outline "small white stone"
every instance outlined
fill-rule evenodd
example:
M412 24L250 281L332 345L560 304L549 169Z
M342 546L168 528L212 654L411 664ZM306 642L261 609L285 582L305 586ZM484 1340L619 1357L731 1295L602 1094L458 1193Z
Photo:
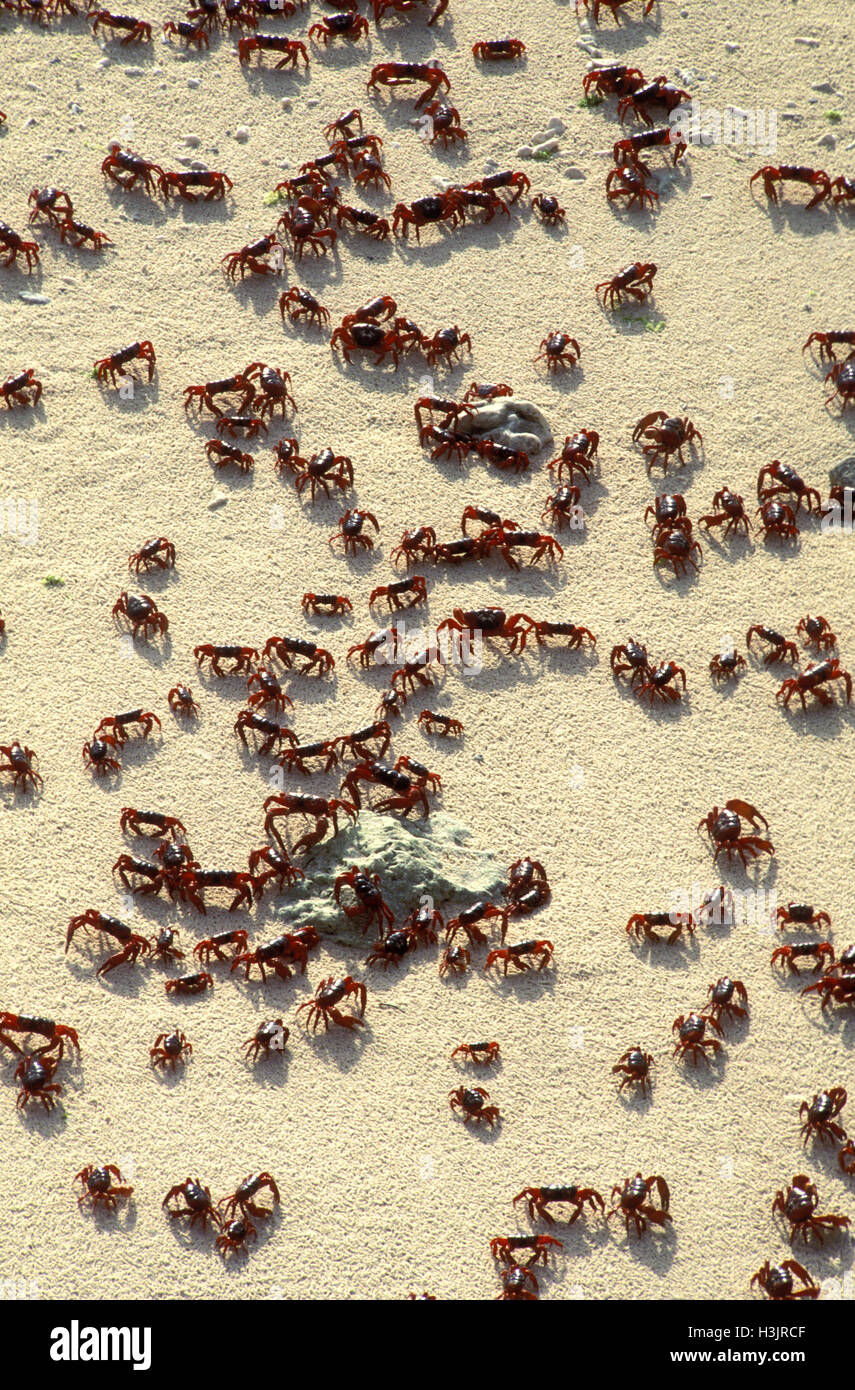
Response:
M587 176L579 167L570 165L564 172L564 177L570 180L584 180Z
M318 105L320 99L317 97L311 97L307 99L306 104L310 107L314 107Z
M18 297L25 303L37 305L46 305L50 303L50 297L46 295L27 291L21 291Z
M737 42L726 42L725 45L726 51L733 53L740 49L740 44Z
M533 150L531 145L521 145L516 152L516 157L520 159L528 159L532 157Z
M196 149L201 143L201 137L195 134L188 134L183 137L184 144L190 148Z
M566 132L567 126L559 116L553 115L547 123L547 130L559 136Z
M95 65L96 71L104 69L110 65L110 57L104 57Z
M812 84L812 91L828 94L833 94L835 90L833 84L829 81L826 80Z
M215 492L207 505L209 510L216 510L228 505L229 497L225 494L221 492Z
M188 88L195 90L199 88L201 84L201 79L196 77L192 77L188 79L187 84Z
M234 139L240 143L245 143L249 141L251 133L248 127L243 125L236 128L234 132Z
M536 156L555 153L559 151L560 143L558 137L551 137L533 145L533 155Z
M135 77L144 75L145 69L139 66L127 66L123 68L123 72L125 75Z
M797 36L793 39L795 43L807 47L814 48L819 46L819 40L815 38L804 36Z
M837 145L837 138L833 133L829 132L819 138L817 142L819 146L834 150Z
M283 111L290 112L293 108L293 99L286 97L281 99L281 107Z

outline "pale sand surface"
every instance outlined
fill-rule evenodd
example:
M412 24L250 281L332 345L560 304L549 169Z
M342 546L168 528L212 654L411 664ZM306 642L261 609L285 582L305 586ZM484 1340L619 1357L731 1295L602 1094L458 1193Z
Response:
M4 1008L50 1014L79 1028L82 1065L60 1068L65 1116L16 1115L11 1061L3 1062L0 1277L35 1279L43 1297L402 1298L410 1288L457 1300L497 1294L487 1239L520 1226L509 1201L524 1184L584 1181L603 1191L634 1171L665 1174L672 1190L673 1235L639 1241L588 1217L565 1236L565 1262L542 1285L549 1297L744 1298L758 1265L789 1250L769 1211L775 1190L805 1168L818 1180L823 1210L855 1212L852 1188L829 1153L801 1149L797 1105L824 1085L852 1085L852 1020L798 999L798 982L769 970L770 941L751 927L700 931L690 948L634 949L622 931L629 914L720 879L695 825L713 804L741 796L767 814L777 854L760 883L829 910L838 947L852 934L853 715L841 707L787 718L773 700L778 680L755 661L734 690L714 689L706 665L727 633L742 651L748 624L763 620L792 634L803 613L825 613L839 636L843 665L853 661L855 542L806 522L798 548L707 544L700 578L677 583L654 573L642 512L656 491L629 439L636 419L653 408L689 414L705 435L704 461L675 477L695 520L727 482L752 504L759 466L783 457L826 493L827 467L852 451L852 435L800 347L811 329L852 327L852 212L804 214L801 188L774 214L747 181L762 159L738 150L693 148L655 217L615 214L602 194L617 123L612 102L591 112L578 107L587 60L570 5L453 0L443 24L389 24L356 47L335 46L303 76L241 69L222 37L200 58L166 47L102 50L78 19L42 32L5 14L1 21L0 217L24 231L29 188L55 182L69 190L79 216L112 236L116 249L96 258L40 228L42 275L1 272L2 375L31 365L45 384L42 408L0 416L1 496L38 501L38 542L2 538L0 731L37 749L46 783L40 799L3 794L0 857L0 999ZM590 525L557 567L512 573L502 565L430 571L429 622L484 603L586 624L599 638L596 654L491 654L477 679L450 672L427 700L465 722L461 747L423 737L410 704L393 743L442 773L445 807L507 864L527 852L547 865L553 902L517 933L553 939L555 969L505 983L476 969L460 983L440 981L432 951L383 976L338 946L313 954L306 978L237 988L217 966L215 991L201 999L170 1003L157 966L95 979L99 951L62 953L67 919L90 906L121 915L109 868L122 847L121 806L177 811L202 864L239 865L260 842L266 764L239 756L231 732L244 686L198 678L191 649L201 641L261 643L274 631L315 632L337 659L335 684L290 680L301 738L343 733L370 718L384 675L349 670L344 651L371 630L367 593L392 577L388 554L406 525L430 523L449 540L470 501L535 526L550 486L543 455L523 478L430 461L417 446L412 417L422 362L394 371L343 365L318 334L281 325L275 297L290 282L315 288L335 320L379 291L428 330L453 321L472 334L474 352L438 389L457 394L473 379L506 380L547 412L557 440L585 425L601 432L599 477L585 493ZM658 23L600 24L602 55L641 65L648 76L692 71L701 102L778 111L778 161L850 173L852 10L834 2L661 4ZM567 234L551 234L526 210L489 227L382 246L345 233L339 258L231 288L216 263L273 223L262 196L291 167L322 151L321 124L356 103L383 139L392 197L344 196L382 208L433 191L433 176L478 178L486 160L528 171L535 191L557 191L567 210ZM201 449L212 428L187 425L180 391L255 360L286 366L294 378L301 444L352 456L358 503L378 514L381 543L371 558L345 562L325 545L341 504L301 505L262 444L249 482L213 473ZM183 1239L159 1208L167 1188L196 1173L220 1196L263 1167L282 1187L282 1217L244 1267L225 1268L208 1238ZM238 1048L262 1018L293 1013L322 977L351 970L369 982L366 1036L308 1040L295 1028L284 1065L247 1069ZM230 201L203 210L108 192L98 168L112 136L168 167L197 155L234 179ZM373 61L440 58L470 138L462 154L446 156L419 143L407 94L366 100L363 83ZM146 586L170 617L169 643L127 657L109 609L129 580L125 557L151 535L168 535L179 550L177 571ZM751 1024L732 1030L718 1071L671 1061L671 1020L705 1001L707 986L725 971L745 982ZM650 712L611 680L609 649L634 634L687 669L689 696L682 709ZM483 1138L450 1117L445 1094L465 1077L448 1060L454 1044L483 1035L501 1040L503 1064L482 1078L505 1117L500 1132ZM80 746L102 715L141 703L163 718L163 742L129 750L122 777L99 786L81 767ZM601 313L592 286L635 258L658 263L652 334ZM90 1162L115 1162L132 1173L136 1199L128 1217L94 1221L79 1214L70 1179ZM92 360L141 336L156 344L158 378L126 403L88 378ZM658 1059L652 1104L618 1100L609 1067L637 1039ZM532 363L541 337L559 327L581 341L583 371L552 382ZM165 1084L147 1066L154 1035L180 1025L196 1049L185 1074ZM525 66L476 67L471 43L507 32L527 41ZM349 593L355 621L306 623L298 605L305 590ZM556 161L519 163L515 152L555 113L569 126ZM136 927L177 920L186 950L203 933L203 918L162 905L137 911ZM806 1258L817 1278L840 1277L852 1260L845 1236ZM188 679L202 708L196 728L171 719L164 695ZM271 897L248 922L256 942L274 934ZM316 5L283 27L297 37L326 9ZM44 308L20 301L28 288L51 296ZM211 910L204 931L236 922ZM823 79L838 91L808 104ZM333 775L310 786L333 795ZM804 120L780 119L789 101ZM832 129L837 151L816 145Z

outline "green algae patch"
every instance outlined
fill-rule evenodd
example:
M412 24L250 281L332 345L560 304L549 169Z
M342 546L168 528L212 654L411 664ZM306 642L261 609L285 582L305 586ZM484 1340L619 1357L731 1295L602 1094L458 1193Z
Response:
M495 897L505 882L507 865L474 844L471 830L448 813L433 812L426 821L412 822L362 809L357 820L299 862L307 877L289 893L276 913L286 929L310 923L318 928L342 929L351 925L333 899L334 878L354 866L379 875L383 895L398 921L428 896L436 908L461 899L460 906L482 897Z

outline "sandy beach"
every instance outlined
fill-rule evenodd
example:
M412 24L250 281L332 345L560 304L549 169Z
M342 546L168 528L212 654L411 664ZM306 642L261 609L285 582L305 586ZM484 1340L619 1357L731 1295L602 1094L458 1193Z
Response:
M80 1064L61 1063L62 1109L16 1111L13 1054L2 1061L0 1207L5 1215L0 1277L47 1298L402 1299L411 1291L459 1301L499 1295L489 1238L530 1226L511 1200L526 1185L583 1183L604 1194L637 1171L666 1177L673 1226L640 1239L594 1214L560 1229L561 1259L539 1278L542 1298L748 1299L754 1271L791 1253L771 1200L799 1172L817 1181L822 1210L855 1216L855 1191L830 1146L801 1146L798 1107L822 1088L853 1085L851 1009L799 998L800 979L769 964L784 935L752 923L704 928L677 946L634 944L626 919L721 884L827 910L838 955L851 939L854 730L841 685L833 707L783 711L774 694L793 667L767 667L744 646L750 624L770 624L794 641L799 618L822 613L836 632L842 667L855 661L855 540L800 512L795 544L705 536L696 523L727 484L754 510L759 468L780 458L827 496L830 468L852 453L855 412L825 405L824 371L802 346L810 332L852 327L853 205L805 210L806 190L789 183L777 208L748 179L762 165L797 164L853 176L852 10L831 2L664 0L645 21L640 3L595 25L558 0L456 0L432 29L423 14L372 26L368 40L311 48L309 74L240 65L228 34L200 53L161 41L160 23L179 14L147 2L154 43L124 47L70 17L43 27L0 14L0 220L25 233L30 188L57 185L114 245L95 255L38 223L39 270L0 269L0 378L31 367L45 388L36 409L0 410L0 612L0 744L19 738L39 755L41 795L0 794L0 1009L60 1018L80 1033ZM125 898L110 873L119 852L149 853L119 831L123 806L178 814L201 864L240 868L261 844L271 760L242 754L232 732L246 683L199 674L192 653L198 643L262 645L275 632L309 637L334 653L333 678L287 675L300 740L339 736L369 721L389 673L345 662L347 649L382 624L367 595L395 577L389 555L405 528L424 524L451 541L469 504L541 530L552 456L580 428L599 431L599 466L583 491L585 530L558 534L564 558L513 572L499 556L463 567L422 566L430 600L406 619L427 632L454 610L490 606L590 628L597 648L486 646L480 673L447 669L395 719L392 753L422 760L442 778L441 808L503 869L527 854L546 866L552 901L510 934L552 941L553 965L515 978L485 972L481 947L464 977L440 979L437 948L417 951L386 972L363 965L374 935L344 946L328 932L303 977L244 984L215 962L213 991L182 1001L163 992L172 968L142 963L99 979L100 944L64 946L68 919L93 907L149 934L173 924L187 956L203 934L242 925L254 946L276 934L276 909L309 896L311 880L244 913ZM220 258L273 228L272 188L326 148L321 127L354 105L380 138L392 192L364 193L342 179L344 200L380 210L508 167L561 200L567 223L545 228L524 199L491 223L379 243L345 230L333 256L286 261L281 275L228 283ZM625 212L603 193L619 126L615 101L580 105L588 66L612 60L670 77L699 101L701 118L731 108L776 115L776 148L692 143L676 169L652 152L658 209ZM424 393L460 398L471 381L505 382L544 411L556 443L517 476L478 461L433 461L417 440L412 405ZM322 332L281 321L276 298L289 284L309 287L338 321L374 295L387 294L428 333L454 323L473 340L459 367L347 365ZM246 478L207 461L214 417L184 414L182 391L255 362L288 369L299 411L246 445L256 464ZM246 1261L223 1261L211 1238L167 1220L160 1203L171 1186L198 1175L218 1199L257 1170L274 1174L283 1201ZM234 182L226 201L193 205L110 189L99 168L113 139L169 170L199 159ZM469 140L447 154L419 138L412 89L365 95L371 66L393 59L442 64ZM725 973L746 986L750 1017L727 1027L719 1062L695 1066L672 1058L674 1017L705 1005L709 986ZM749 874L714 861L698 820L733 797L762 810L776 851ZM704 552L699 574L680 579L654 566L644 509L664 489L684 494ZM294 433L306 455L328 446L353 460L355 489L313 504L272 467L274 442ZM676 707L642 704L609 670L611 647L633 638L685 669L688 692ZM348 973L368 985L364 1031L307 1037L294 1012L324 978ZM693 420L704 444L683 470L648 474L631 432L639 417L657 409ZM95 779L80 751L103 716L140 705L160 716L162 737L129 742L118 777ZM91 379L92 362L139 338L155 344L158 372L126 398ZM88 1163L116 1163L135 1191L117 1216L80 1213L72 1177ZM123 590L148 592L169 618L168 636L149 645L122 637L110 609ZM658 265L653 298L637 308L604 312L593 287L633 260ZM850 1296L851 1241L845 1232L798 1255L829 1297ZM464 1082L486 1086L503 1123L484 1134L451 1116L446 1095ZM347 506L377 515L376 549L352 560L326 543ZM636 1042L656 1057L650 1100L619 1094L610 1067ZM262 1019L282 1017L292 1033L286 1054L249 1067L240 1048ZM155 1036L175 1027L188 1034L193 1059L164 1080L148 1064ZM543 337L560 329L580 343L581 367L553 377L534 361ZM175 543L176 569L135 578L127 556L158 535ZM509 33L527 44L523 63L475 63L472 44ZM448 1060L460 1041L498 1039L502 1061L482 1073ZM716 686L708 662L730 639L749 660L738 682ZM306 618L304 592L349 595L353 618ZM462 720L463 740L426 736L416 721L424 705ZM195 723L170 714L166 691L186 681L201 709ZM564 128L549 159L518 155L555 116ZM316 4L270 27L297 39L330 8ZM287 781L290 789L337 797L341 772ZM447 918L472 899L436 903Z

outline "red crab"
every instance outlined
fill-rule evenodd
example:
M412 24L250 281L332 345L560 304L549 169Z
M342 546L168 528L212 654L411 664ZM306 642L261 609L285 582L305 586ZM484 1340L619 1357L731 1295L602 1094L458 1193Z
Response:
M158 188L158 182L163 176L164 170L136 153L114 146L102 162L101 172L124 191L131 191L140 182L148 193L156 195Z
M855 405L855 360L851 357L842 363L837 363L825 377L825 382L832 381L835 389L825 402L826 406L839 397L841 404L841 410L845 410L851 405Z
M748 630L746 636L746 644L751 649L752 637L756 635L771 645L772 650L763 657L763 663L767 666L785 661L790 661L797 664L799 659L798 650L794 642L788 640L778 631L762 624L753 624Z
M676 454L681 466L686 466L681 446L697 441L703 443L702 435L688 418L668 417L664 411L653 411L638 421L633 431L633 441L637 443L643 438L652 441L641 448L647 459L648 474L654 463L661 462L665 474L671 455Z
M365 1026L363 1021L366 1003L366 986L349 976L341 978L330 977L320 983L313 997L299 1005L297 1011L308 1010L305 1019L301 1020L306 1028L316 1032L321 1020L327 1032L332 1024L351 1029ZM337 1006L341 1001L355 999L356 1014L343 1013Z
M123 591L111 610L116 621L125 620L130 627L134 638L141 635L146 642L153 635L162 635L166 633L169 624L166 615L160 611L152 598L147 595L130 594Z
M330 535L328 542L332 545L339 541L343 544L344 553L356 555L360 548L369 551L374 548L374 540L369 534L363 534L363 526L369 522L379 533L379 524L373 513L360 509L353 508L346 511L339 524L338 530Z
M62 1086L52 1080L57 1070L58 1060L47 1057L24 1056L16 1068L13 1076L22 1084L17 1096L16 1109L25 1109L30 1101L39 1101L47 1112L53 1110L57 1103L54 1097L62 1093Z
M625 1087L637 1084L642 1095L648 1095L650 1091L649 1069L654 1063L654 1057L642 1049L638 1043L625 1052L611 1070L622 1078L618 1089L621 1093Z
M464 1043L457 1046L450 1055L452 1059L458 1056L462 1056L467 1060L479 1065L488 1065L498 1058L500 1051L500 1044L496 1041L486 1041L474 1043Z
M701 556L703 552L698 542L692 538L682 526L675 526L669 529L660 529L654 537L654 566L665 564L671 565L677 577L686 574L688 564L698 573L699 568L693 552Z
M751 804L739 799L731 799L726 802L721 810L716 806L699 822L698 831L704 829L715 848L714 860L724 852L730 862L734 854L738 854L744 867L748 867L748 860L756 858L762 853L775 854L771 841L743 831L742 821L747 821L753 829L759 829L761 822L767 833L769 828L767 819Z
M159 188L166 201L175 193L187 202L197 202L197 195L191 189L205 189L204 201L211 201L225 198L227 192L232 189L233 183L225 172L198 169L178 172L165 172L159 181Z
M570 1204L574 1210L565 1222L569 1227L583 1214L586 1204L594 1211L604 1211L605 1203L600 1193L593 1189L575 1184L564 1186L526 1187L514 1197L513 1204L524 1202L531 1222L541 1219L549 1224L555 1224L555 1219L547 1208L552 1203Z
M752 1276L751 1285L758 1284L772 1301L794 1301L800 1299L818 1299L821 1292L820 1286L800 1263L790 1258L773 1267L768 1259L761 1268ZM801 1281L801 1287L795 1287L795 1278Z
M291 1032L284 1024L281 1018L271 1020L266 1020L259 1025L252 1037L246 1040L242 1045L245 1055L256 1061L262 1051L267 1057L273 1052L279 1052L283 1051Z
M279 296L279 306L282 317L287 313L292 322L296 322L300 319L304 319L321 329L331 321L329 312L310 291L293 285Z
M210 1189L197 1179L187 1178L183 1183L173 1186L163 1200L162 1205L172 1219L189 1217L191 1229L198 1221L206 1231L208 1220L219 1229L222 1225L222 1218L213 1204ZM170 1207L170 1202L183 1201L184 1205Z
M301 57L306 67L309 68L309 56L304 44L298 40L290 40L282 34L266 34L256 33L249 37L244 37L238 40L238 56L240 65L249 63L254 52L262 53L266 51L285 54L274 66L277 71L289 66L296 68Z
M228 278L234 282L239 269L242 281L247 271L260 275L279 274L279 268L263 258L275 253L281 257L281 245L275 233L270 233L244 246L235 252L226 254L221 260Z
M393 213L392 228L394 235L401 231L407 240L410 225L415 229L417 242L420 243L420 231L424 226L448 221L453 229L465 220L463 209L463 197L461 191L451 188L439 194L428 195L416 200L410 205L400 202L396 205Z
M165 537L160 537L148 541L136 552L128 556L128 569L134 569L137 574L142 569L148 570L152 567L165 570L174 568L176 556L175 546Z
M715 1038L704 1037L708 1026L717 1034L722 1035L721 1027L717 1019L711 1015L700 1014L693 1011L674 1020L671 1030L677 1034L677 1040L672 1055L682 1058L690 1055L693 1065L697 1065L698 1057L706 1058L707 1050L714 1054L721 1051L722 1044Z
M409 14L412 10L416 0L371 0L375 23L379 28L380 20L388 10L394 13ZM432 26L442 15L448 7L449 0L439 0L428 21L428 25ZM433 0L428 0L429 4Z
M426 581L423 576L414 575L408 578L374 588L369 597L369 607L373 606L382 598L390 610L404 610L427 602L427 590ZM401 601L404 595L409 596L409 602Z
M798 695L805 711L807 694L813 696L820 705L828 707L834 703L832 697L822 686L836 680L843 680L847 705L851 701L852 691L852 678L849 672L841 667L838 658L828 658L820 662L812 662L794 677L784 680L775 698L782 701L787 708L793 696Z
M640 1237L649 1223L662 1226L673 1219L669 1216L670 1192L665 1179L659 1175L652 1175L646 1178L639 1171L634 1177L614 1186L611 1195L613 1207L607 1214L606 1219L619 1215L624 1219L627 1232L633 1222L637 1233ZM660 1207L656 1207L650 1199L654 1191L658 1194Z
M817 1187L805 1173L794 1176L786 1192L778 1190L772 1203L772 1214L780 1212L790 1227L789 1239L791 1246L799 1235L805 1244L812 1234L823 1244L823 1231L842 1229L850 1224L849 1216L832 1214L816 1214L819 1201Z
M357 808L361 807L360 783L384 787L394 794L375 803L373 809L380 813L400 810L404 817L412 810L421 809L423 820L429 816L430 808L424 786L396 768L391 768L378 761L356 764L343 780L341 790L349 795Z
M638 699L648 698L651 706L657 698L675 703L679 702L686 688L686 677L684 669L673 662L669 661L659 665L654 669L649 667L636 691ZM682 693L678 684L678 680L682 680Z
M261 660L258 650L251 647L236 645L217 645L205 643L194 647L194 657L200 669L206 661L210 661L212 673L220 677L239 674L252 674L253 666ZM234 661L234 667L228 672L222 669L221 662L226 660Z
M837 1120L847 1101L847 1093L845 1088L838 1086L814 1095L811 1101L802 1101L799 1110L799 1119L805 1119L800 1131L805 1145L812 1136L818 1138L821 1143L846 1140L846 1132Z
M340 812L356 822L358 812L354 804L340 799L330 799L298 793L278 793L266 798L264 804L265 818L264 827L266 833L272 834L282 852L287 852L278 833L277 820L299 814L315 819L315 828L294 844L294 852L311 849L325 838L331 820L334 834L338 833L338 816Z
M827 619L821 615L813 616L808 615L800 619L796 627L797 634L802 634L806 643L821 651L826 651L837 645L837 639Z
M309 486L312 501L314 502L317 488L322 488L326 497L330 497L330 486L345 492L353 486L353 467L350 457L341 455L335 455L332 449L325 448L312 455L301 471L297 471L295 477L295 488L300 495Z
M596 294L603 290L603 302L612 308L621 301L624 295L628 295L640 302L646 299L653 286L653 279L657 272L657 266L652 263L634 263L619 270L610 280L599 283L595 287Z
M783 960L791 974L797 975L800 973L796 961L806 958L813 962L812 969L815 973L822 969L824 964L832 962L834 958L834 949L829 941L810 941L794 942L774 949L770 962L773 966Z
M159 1034L150 1050L150 1057L153 1066L157 1066L164 1070L168 1064L174 1072L176 1066L179 1062L183 1064L188 1056L192 1056L193 1048L182 1031Z
M551 941L544 939L538 939L513 944L489 952L485 962L484 970L498 964L506 977L509 969L512 965L517 971L524 972L534 969L543 970L552 960L554 947ZM530 964L528 960L537 961L536 965Z
M505 1265L515 1265L517 1252L524 1250L532 1252L525 1268L538 1264L546 1265L552 1252L563 1248L563 1243L554 1237L546 1235L531 1235L518 1234L491 1238L490 1248L493 1258Z
M449 1091L449 1104L453 1112L460 1114L467 1125L471 1121L477 1124L486 1123L491 1129L501 1118L498 1106L486 1104L490 1099L489 1093L481 1087L469 1088L461 1086Z
M533 619L524 613L507 614L503 609L495 608L476 610L465 610L455 607L452 617L444 619L437 627L437 633L447 630L468 634L470 644L474 633L481 632L484 636L508 641L508 652L522 652L525 648L527 638L535 626Z
M783 166L765 166L752 175L749 182L752 186L756 179L762 178L766 196L771 202L777 204L779 197L776 185L788 181L806 184L813 190L813 196L805 206L805 210L812 208L821 202L829 200L832 195L831 181L829 175L821 170L815 170L802 166L781 165Z
M65 952L67 953L73 937L78 930L93 930L102 932L121 944L121 949L107 958L98 968L95 974L102 976L124 963L134 964L140 955L147 955L152 949L150 940L133 932L128 926L117 919L105 915L94 909L88 909L83 913L74 917L69 922L66 935Z
M426 709L421 709L417 723L428 732L438 732L446 737L451 736L462 737L464 731L462 723L458 720L447 715Z
M351 316L346 316L330 337L330 348L334 350L340 345L347 363L352 363L351 350L372 351L375 355L375 366L381 363L390 356L397 371L403 344L398 329L386 327L372 320L358 320Z
M319 946L319 939L313 927L302 927L293 933L285 933L266 943L258 945L254 951L237 955L231 963L231 973L243 968L245 979L249 980L253 965L258 967L263 982L267 980L265 966L283 981L288 981L293 975L290 965L296 965L302 975L306 972L309 951Z
M453 363L454 355L466 348L471 354L472 348L471 337L466 333L461 333L456 323L454 326L441 329L434 333L432 337L422 337L422 347L429 365L433 366L442 363L450 367Z
M25 793L29 784L34 791L43 786L43 779L38 770L38 758L31 748L22 745L18 740L13 740L10 745L0 745L0 758L5 759L0 764L0 774L11 774L13 781L13 787Z
M795 509L804 503L809 514L812 512L815 498L817 513L822 510L822 502L820 494L816 488L808 486L794 469L778 460L774 460L771 464L765 465L759 471L757 482L757 495L759 500L764 501L787 492L796 498ZM771 480L771 485L766 484L767 478Z
M109 1211L114 1211L119 1200L129 1198L133 1193L134 1188L126 1183L118 1167L111 1164L100 1166L88 1165L75 1175L73 1182L82 1184L83 1190L78 1198L78 1207L88 1202L94 1210L102 1206Z
M788 504L771 500L767 500L757 510L765 540L776 537L782 540L794 540L799 536L800 532L794 511Z
M609 202L625 198L627 210L637 205L643 212L648 202L653 209L660 198L659 193L648 185L640 168L629 164L611 169L606 179L606 195Z
M148 373L148 381L152 382L156 361L156 356L152 343L148 340L140 340L102 359L98 359L93 365L93 371L98 381L104 382L109 374L113 386L117 385L117 374L124 376L129 375L123 370L129 361L138 360L145 362Z
M559 370L572 368L577 365L581 355L581 351L577 341L564 332L557 331L551 333L541 341L539 354L534 361L547 360L547 369L556 374Z
M710 1002L708 1006L710 1022L720 1022L722 1015L732 1019L747 1017L747 1009L742 1007L748 1000L747 992L742 982L724 975L708 987Z
M306 875L289 861L288 856L268 845L261 848L251 851L249 858L249 872L255 882L255 896L259 901L267 882L277 881L280 893Z
M682 914L666 911L634 913L626 924L627 935L634 934L638 941L644 940L655 943L664 940L655 929L661 927L671 927L667 940L671 945L680 938L685 930L694 935L694 922L691 914Z
M384 901L380 889L380 877L353 865L351 869L337 876L334 885L334 899L341 907L341 893L346 886L354 894L355 902L344 905L343 909L346 915L352 918L359 917L363 919L363 936L375 919L381 932L394 923L394 915Z
M8 377L0 385L0 396L9 410L17 406L28 406L35 407L42 395L42 383L36 377L33 369L27 369Z
M417 111L434 98L440 90L448 91L450 87L449 78L439 66L426 64L393 61L382 63L373 67L368 81L366 85L369 92L374 92L380 86L395 87L421 82L428 84L426 89L415 102Z
M714 494L712 505L713 511L699 518L698 525L704 527L708 530L715 526L724 525L724 537L728 536L732 531L737 534L742 526L748 536L752 528L741 496L724 487Z
M618 10L623 5L629 3L629 0L581 0L586 12L592 7L592 16L595 24L599 24L599 16L601 7L608 8L611 12L616 24L620 24ZM655 6L656 0L646 0L643 11L644 18L651 13Z
M339 37L357 41L364 35L368 35L370 31L368 21L356 11L351 10L333 14L310 26L308 36L310 40L316 35L318 42L328 47L330 40Z

